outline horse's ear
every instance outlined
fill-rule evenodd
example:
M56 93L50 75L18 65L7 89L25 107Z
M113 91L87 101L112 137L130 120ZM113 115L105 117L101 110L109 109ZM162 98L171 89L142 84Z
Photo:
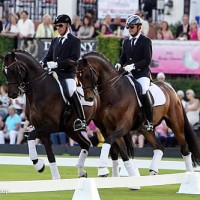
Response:
M69 65L76 66L77 65L77 61L72 60L68 59Z
M5 57L0 54L0 58L3 62L5 58Z

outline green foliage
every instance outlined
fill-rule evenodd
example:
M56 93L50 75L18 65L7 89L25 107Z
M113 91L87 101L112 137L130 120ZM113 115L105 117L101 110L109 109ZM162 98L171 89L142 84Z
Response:
M6 36L1 36L0 34L0 54L3 55L7 52L14 49L15 39L15 38L8 37ZM5 78L2 72L2 70L0 70L0 86L3 83L5 83ZM2 66L2 61L0 61L0 66Z
M121 38L113 37L104 37L98 36L97 39L97 51L107 57L113 65L118 61L120 55L121 49L121 44L122 40Z
M169 27L174 37L176 36L176 31L179 24L180 23L176 23L174 24L170 24L170 26Z

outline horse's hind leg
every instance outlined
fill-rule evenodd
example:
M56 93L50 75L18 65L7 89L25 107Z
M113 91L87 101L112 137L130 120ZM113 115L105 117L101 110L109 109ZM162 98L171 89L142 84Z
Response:
M43 172L45 168L45 165L43 160L38 158L38 155L36 149L36 129L35 131L34 127L30 126L27 131L28 133L28 144L29 156L31 160L32 161L35 168L38 172Z
M50 138L50 134L46 134L45 136L40 137L40 138L43 143L45 147L48 159L50 166L51 173L52 177L53 180L58 179L60 179L60 176L57 165L56 164L55 156L54 156L51 143Z
M77 165L76 164L78 171L78 175L79 179L81 177L87 177L87 173L84 169L84 166L86 158L87 158L90 146L90 142L80 133L82 132L77 133L79 132L74 133L74 131L70 132L67 133L70 133L70 138L77 142L80 146L81 147L81 151L78 158Z

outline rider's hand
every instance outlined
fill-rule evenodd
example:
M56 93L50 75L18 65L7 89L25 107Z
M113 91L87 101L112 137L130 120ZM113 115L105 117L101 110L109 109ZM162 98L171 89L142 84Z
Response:
M135 65L133 64L129 64L131 65L126 65L124 68L125 71L130 72L133 70L135 70Z
M57 62L51 61L46 63L48 64L47 65L49 69L54 69L58 67L58 66Z
M121 67L121 64L120 63L116 63L115 66L116 71L119 71Z

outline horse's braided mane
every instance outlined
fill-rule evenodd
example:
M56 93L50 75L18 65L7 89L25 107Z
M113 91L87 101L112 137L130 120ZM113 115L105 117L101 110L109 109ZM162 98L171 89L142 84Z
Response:
M84 58L88 56L96 56L100 57L105 60L113 67L113 66L109 59L102 54L96 51L93 51L89 52L83 55L83 59Z
M38 66L39 62L36 58L32 56L32 54L24 50L18 49L16 49L12 52L17 53L23 54L29 57L31 57L31 58Z

